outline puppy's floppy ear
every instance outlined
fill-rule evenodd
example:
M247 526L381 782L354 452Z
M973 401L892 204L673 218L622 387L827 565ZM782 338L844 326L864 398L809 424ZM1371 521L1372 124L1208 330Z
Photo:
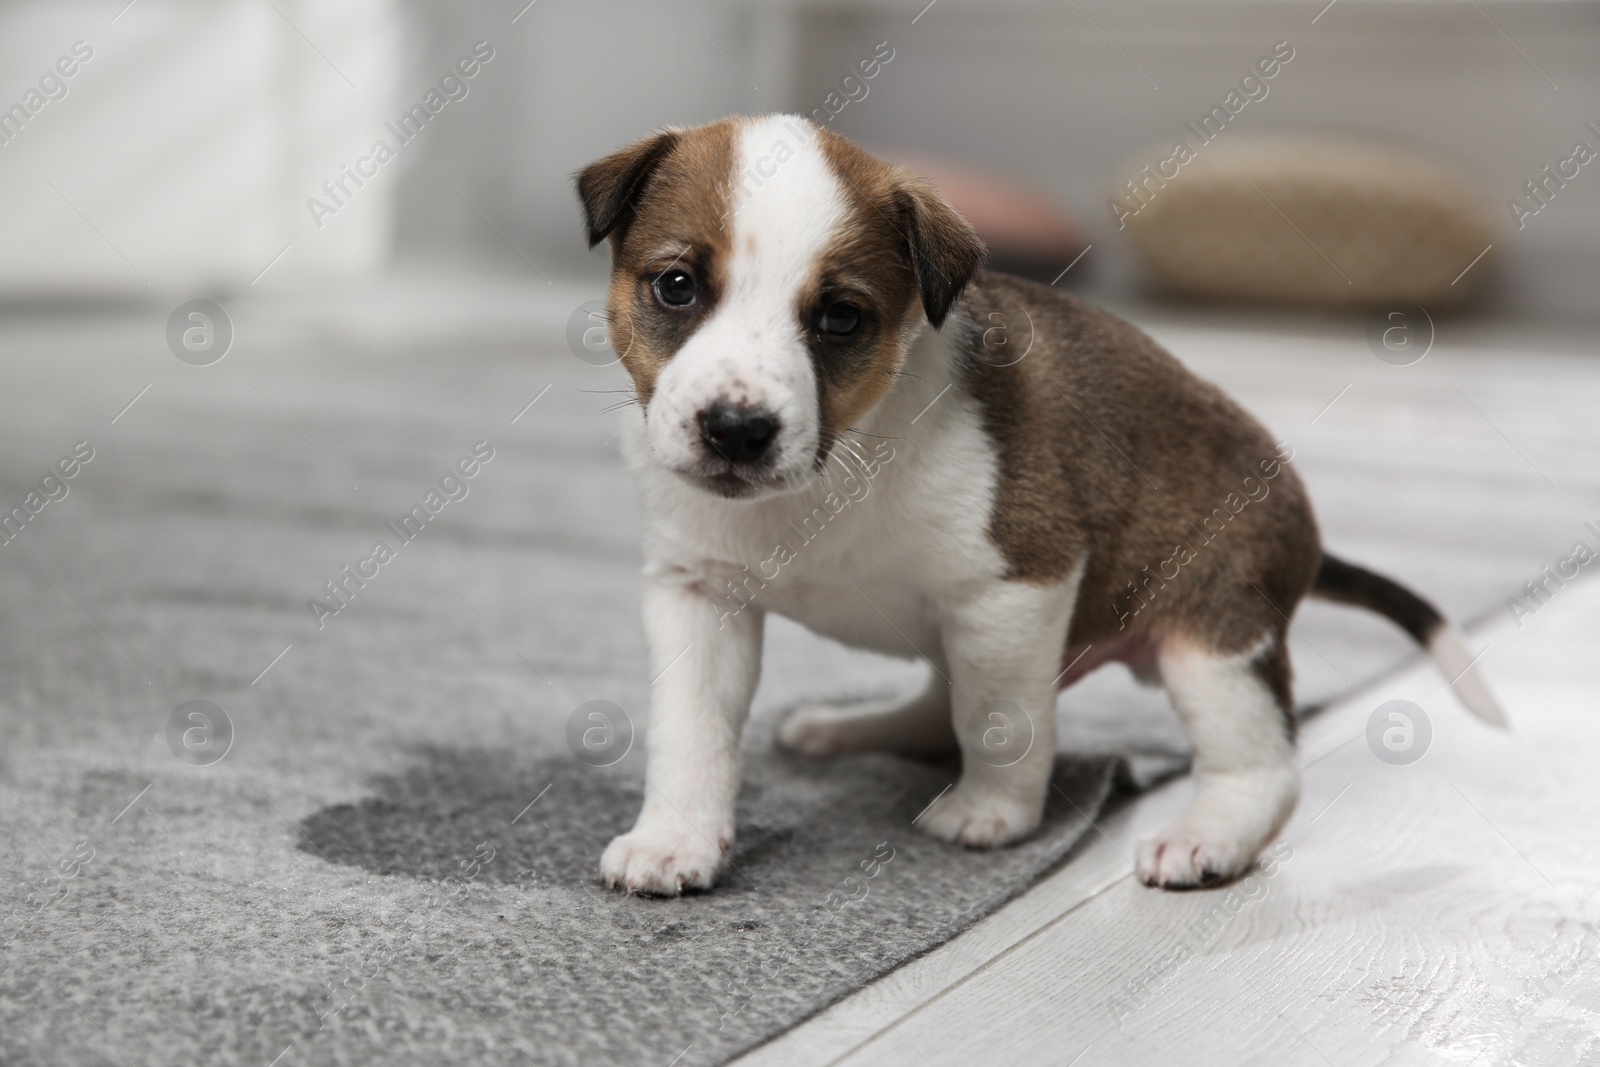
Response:
M678 132L665 130L637 142L584 168L575 178L577 191L584 208L587 240L591 248L614 231L624 220L651 173L677 144Z
M917 279L926 316L935 329L940 328L947 314L981 264L986 253L984 244L971 224L950 205L931 183L917 175L907 173L897 180L893 196L902 231L908 240L910 261Z

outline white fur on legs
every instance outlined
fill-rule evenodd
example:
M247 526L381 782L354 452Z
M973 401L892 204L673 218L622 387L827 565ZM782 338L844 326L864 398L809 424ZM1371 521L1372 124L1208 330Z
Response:
M699 583L668 576L647 577L644 594L644 623L654 684L650 712L645 802L633 829L613 840L602 855L599 872L606 884L639 893L675 895L689 889L710 889L734 841L734 805L739 783L738 746L759 673L763 620L759 610L743 611L719 624L718 613Z
M1039 825L1054 762L1056 677L1067 634L1080 570L1068 584L1045 587L1016 582L993 585L961 606L944 624L942 638L952 684L953 727L964 758L960 781L916 821L919 829L949 841L980 848L1004 845L1028 835Z
M929 682L921 692L909 699L875 699L840 705L807 704L797 707L782 723L776 739L789 750L808 756L827 756L866 751L883 751L915 756L941 755L956 751L957 745L951 722L951 686L936 672L930 672Z
M1244 872L1287 821L1299 797L1300 777L1284 715L1268 686L1251 665L1257 659L1284 654L1275 637L1242 654L1224 657L1176 636L1164 642L1159 659L1164 682L1194 749L1195 796L1184 816L1138 847L1136 869L1146 884L1175 889L1209 885L1232 879Z

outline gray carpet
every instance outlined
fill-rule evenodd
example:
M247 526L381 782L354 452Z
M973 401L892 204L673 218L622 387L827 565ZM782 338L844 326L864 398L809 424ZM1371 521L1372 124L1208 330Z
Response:
M665 901L621 896L593 884L596 850L631 822L642 793L634 775L599 772L565 756L529 759L477 747L410 752L404 769L368 780L364 799L315 811L291 832L267 797L157 774L135 811L106 823L145 784L126 774L56 772L44 781L75 786L68 855L81 862L62 897L25 911L13 928L0 1020L9 1062L132 1063L264 1064L292 1045L290 1063L661 1063L715 1063L787 1026L985 915L1065 854L1086 826L1075 808L1097 811L1110 785L1106 762L1061 762L1044 833L993 857L961 852L912 832L909 822L955 771L883 758L851 760L829 769L758 760L741 800L736 873L713 894ZM29 774L15 786L42 793L44 782Z
M769 739L781 711L799 700L890 693L919 683L918 667L844 650L781 622L770 627L766 669L747 743L736 867L713 894L663 902L622 897L592 883L599 850L636 812L643 751L602 769L574 760L565 741L568 716L585 700L614 700L644 729L647 681L637 620L638 514L611 442L617 416L598 414L624 385L617 372L586 367L559 347L571 300L439 284L379 299L236 306L234 351L215 367L187 367L165 350L165 308L12 318L0 331L0 501L9 507L79 440L91 440L96 456L0 553L0 887L6 907L0 986L0 1063L666 1063L719 1064L978 920L1070 854L1125 756L1147 781L1181 761L1182 742L1158 697L1104 671L1064 697L1062 753L1045 831L1019 848L972 855L917 836L910 821L954 776L954 767L877 757L809 764L774 754ZM1495 603L1566 543L1571 498L1554 498L1481 426L1424 425L1407 456L1421 472L1467 446L1475 475L1499 485L1501 521L1468 522L1482 504L1448 492L1369 499L1384 439L1323 424L1307 439L1302 468L1362 543L1354 556L1413 577L1459 616ZM1321 698L1406 656L1406 646L1372 620L1320 607L1301 617L1301 696ZM455 500L320 629L305 601L361 556L481 438L496 454ZM216 702L232 725L231 748L220 762L192 766L171 749L173 711L191 699ZM1282 415L1246 360L1210 368L1272 419ZM1592 406L1592 380L1566 402Z

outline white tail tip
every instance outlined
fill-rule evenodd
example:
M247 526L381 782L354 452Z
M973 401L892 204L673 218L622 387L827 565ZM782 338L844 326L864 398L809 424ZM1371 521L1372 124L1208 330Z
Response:
M1447 623L1437 630L1428 641L1428 651L1447 678L1459 699L1475 715L1486 723L1502 728L1510 728L1505 713L1477 671L1476 664L1479 657L1473 655L1465 637L1455 626Z

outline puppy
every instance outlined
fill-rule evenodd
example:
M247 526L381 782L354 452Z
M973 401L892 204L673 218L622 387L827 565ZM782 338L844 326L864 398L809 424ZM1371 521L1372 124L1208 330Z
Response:
M798 708L780 727L780 743L809 756L868 751L962 755L961 779L917 821L923 831L980 849L1018 841L1038 826L1050 781L1057 688L1114 659L1165 687L1194 747L1195 798L1185 815L1137 849L1137 871L1146 883L1171 889L1208 885L1241 875L1284 825L1299 797L1286 629L1297 604L1308 592L1381 612L1430 649L1468 707L1490 722L1504 723L1460 636L1429 604L1393 582L1326 554L1290 452L1219 390L1196 377L1135 327L1050 288L979 269L985 251L976 233L927 182L800 118L772 115L662 131L589 166L576 177L590 245L610 239L610 333L639 403L622 436L645 512L643 613L652 682L645 803L633 829L612 841L600 860L604 882L632 891L664 895L712 887L734 843L739 741L759 675L764 615L775 611L848 645L929 661L928 687L906 701Z

